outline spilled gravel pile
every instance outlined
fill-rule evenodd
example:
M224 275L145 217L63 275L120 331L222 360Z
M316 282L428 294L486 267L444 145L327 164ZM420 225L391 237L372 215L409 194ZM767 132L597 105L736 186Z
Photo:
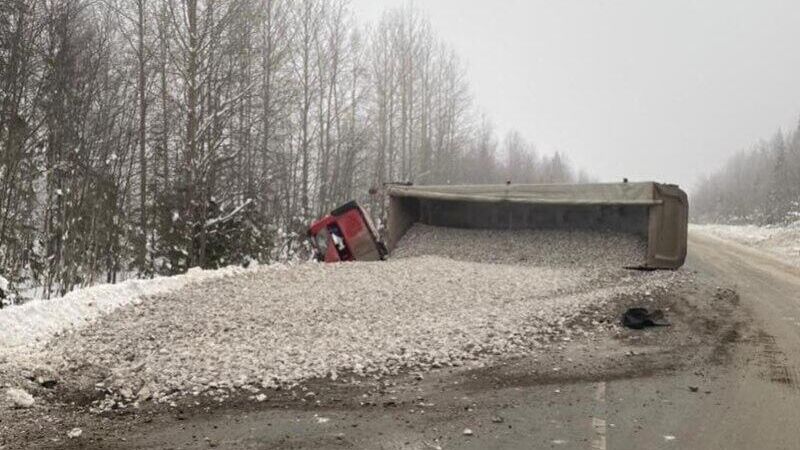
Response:
M436 255L462 261L524 265L528 266L602 268L618 269L638 265L643 262L647 244L644 238L625 233L551 230L492 230L447 228L416 224L410 228L393 254L393 258L403 258L427 255Z
M665 288L681 280L681 272L631 272L618 267L637 251L638 239L582 233L554 234L545 239L526 232L485 232L414 227L393 259L387 262L269 266L209 282L199 283L117 310L89 326L56 338L29 364L46 363L58 374L69 374L72 383L82 383L88 388L105 390L110 394L100 408L149 399L165 402L176 396L206 394L222 399L238 388L255 392L261 389L290 385L309 378L392 374L404 369L427 370L434 367L455 366L496 355L514 355L536 351L553 338L607 331L609 325L593 322L590 313L620 295ZM566 326L580 316L591 326L576 331Z

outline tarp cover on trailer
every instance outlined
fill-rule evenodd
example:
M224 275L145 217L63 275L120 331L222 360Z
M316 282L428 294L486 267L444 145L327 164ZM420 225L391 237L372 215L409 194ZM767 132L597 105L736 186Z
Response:
M389 194L393 196L448 200L493 202L502 201L543 204L572 204L581 205L606 204L653 205L661 202L654 195L654 183L649 182L633 183L561 184L477 185L453 185L415 186L393 185L389 187Z
M431 225L467 228L542 228L610 230L641 235L647 242L647 251L639 267L676 269L683 264L686 256L688 223L688 200L686 194L676 185L647 182L631 183L560 184L534 185L515 184L492 185L452 185L422 186L390 185L387 190L389 197L389 214L385 234L390 252L413 223L418 222Z

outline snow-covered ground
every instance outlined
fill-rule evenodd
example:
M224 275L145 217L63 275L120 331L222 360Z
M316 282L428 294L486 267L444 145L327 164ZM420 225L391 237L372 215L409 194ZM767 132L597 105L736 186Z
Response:
M603 306L622 295L655 292L681 282L688 275L682 272L638 272L621 269L639 258L644 244L633 236L574 232L444 230L417 226L409 232L389 262L281 265L214 272L195 272L174 281L141 282L124 287L95 288L57 302L34 303L12 310L22 322L0 336L7 342L21 344L34 337L42 339L66 326L94 319L91 323L48 340L41 350L12 353L10 364L30 370L40 366L68 378L65 383L112 393L101 407L150 399L169 401L173 396L207 394L222 399L238 388L256 391L318 377L340 378L357 374L381 376L405 369L423 371L435 367L460 365L489 358L533 352L552 339L607 331L611 325L600 321ZM12 323L7 316L0 316L0 327ZM29 319L22 308L33 314Z
M73 291L61 298L31 301L22 305L0 309L0 357L16 352L28 352L61 331L84 326L101 316L109 313L120 307L133 303L137 304L150 296L162 294L183 288L188 285L238 274L246 270L238 267L231 267L218 270L208 270L192 269L187 274L169 277L160 277L149 280L130 280L115 284L104 284Z
M690 225L691 230L730 240L768 252L791 264L800 266L800 221L787 226L728 225L712 224L699 225L695 224Z

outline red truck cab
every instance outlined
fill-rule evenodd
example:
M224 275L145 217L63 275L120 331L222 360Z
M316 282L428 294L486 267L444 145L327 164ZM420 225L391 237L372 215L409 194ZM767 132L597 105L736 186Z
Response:
M354 200L341 206L311 225L308 232L317 259L326 262L353 261L373 261L385 259L387 253L385 245L379 240L378 235L368 215Z

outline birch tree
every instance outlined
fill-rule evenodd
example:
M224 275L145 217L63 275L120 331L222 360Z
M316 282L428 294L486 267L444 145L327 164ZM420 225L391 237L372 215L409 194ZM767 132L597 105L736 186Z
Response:
M573 174L565 155L539 156L521 133L510 134L501 145L491 121L477 112L462 59L435 32L429 21L410 5L388 10L374 26L359 25L346 0L7 0L0 3L0 273L18 287L37 289L43 297L55 297L76 287L136 277L179 273L196 266L207 267L303 257L305 232L312 219L353 198L367 205L378 220L386 213L380 194L384 183L408 180L418 184L555 181L570 180ZM758 186L783 186L800 177L796 134L785 138L786 183L769 183L773 159L748 172L744 163L737 179ZM774 189L776 206L792 194ZM763 198L754 196L739 203L756 204Z

